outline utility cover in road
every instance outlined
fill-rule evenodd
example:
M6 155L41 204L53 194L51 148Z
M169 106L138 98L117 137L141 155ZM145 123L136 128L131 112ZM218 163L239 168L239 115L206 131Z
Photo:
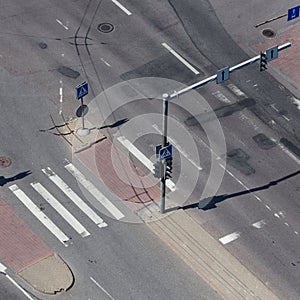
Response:
M275 46L270 48L266 50L266 57L268 62L274 59L278 58L278 47L277 45Z
M159 152L160 160L164 160L172 157L172 145L168 145L168 146L161 148Z
M77 86L76 89L76 96L77 100L79 100L88 94L88 84L87 82L83 82L83 83Z
M300 6L298 6L288 9L288 17L287 21L289 21L299 17Z
M229 79L229 67L228 67L218 70L217 75L217 84L222 83L224 81Z

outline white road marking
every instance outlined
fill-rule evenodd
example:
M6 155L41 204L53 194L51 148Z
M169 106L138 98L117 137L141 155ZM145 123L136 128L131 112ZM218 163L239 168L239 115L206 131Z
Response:
M187 61L174 50L166 43L162 43L163 48L164 47L172 54L181 62L195 74L198 75L199 73L199 71L197 70Z
M129 17L132 13L119 2L116 0L112 0L112 2L116 5L122 10L123 10Z
M294 97L292 97L292 102L296 105L299 110L300 110L300 100Z
M290 121L290 118L286 117L288 116L283 115L282 116L286 121Z
M226 86L236 95L240 97L247 97L246 94L235 85L234 84L230 84Z
M263 228L265 224L266 226L266 224L265 220L261 220L261 221L256 222L252 224L252 226L258 229L262 228L262 226Z
M62 113L63 97L63 84L62 80L60 80L60 85L59 92L60 98L59 100L60 104L60 108L59 112L60 116Z
M203 168L195 163L182 148L175 140L169 137L168 138L168 139L184 157L194 166L199 170L203 170ZM161 134L162 134L162 132L156 124L153 124L152 126L155 130Z
M60 21L61 20L56 19L57 23L58 23L62 26L67 30L69 30L69 28Z
M101 285L92 277L90 277L91 281L99 287L111 300L115 300L114 299Z
M80 209L100 228L108 226L103 220L103 219L96 214L75 192L56 174L49 167L46 169L42 169L43 173L48 176L49 179L59 188L60 188L65 195Z
M283 151L291 158L297 163L300 164L300 160L290 151L282 144L281 143L277 143L278 145L282 150ZM276 140L273 140L272 138L272 140L276 142Z
M227 244L239 238L240 236L240 232L235 232L233 233L232 233L221 238L219 240L223 245Z
M121 136L116 139L126 148L142 163L153 173L154 173L154 168L153 164L150 159L149 159L138 149L128 140L123 136ZM166 182L166 186L173 192L176 188L174 182L170 180L167 180Z
M293 232L297 235L298 235L300 234L296 231Z
M265 205L266 208L271 211L271 208L267 205Z
M118 220L122 219L125 215L112 203L89 181L88 181L82 173L71 163L70 163L64 167L76 178L76 180L85 187L87 191L95 197L111 214L113 216Z
M15 195L31 212L50 232L58 238L60 242L62 242L67 248L67 242L69 239L48 217L40 210L20 188L15 184L9 187L9 188Z
M31 183L31 185L48 203L64 218L75 231L83 237L89 236L90 234L84 226L66 209L51 193L50 194L43 185L39 183Z
M271 104L270 106L277 112L279 112L279 109L276 108L275 104Z
M231 104L231 101L223 94L219 91L215 91L217 92L213 92L212 95L214 95L218 100L227 104Z
M101 57L101 61L105 63L108 67L112 67L111 66L107 61L102 58Z
M19 284L6 273L6 271L7 267L0 263L0 273L4 274L7 279L12 282L12 284L16 286L28 299L33 300L35 299L31 297L27 291L22 288Z
M289 227L289 225L286 221L284 224Z

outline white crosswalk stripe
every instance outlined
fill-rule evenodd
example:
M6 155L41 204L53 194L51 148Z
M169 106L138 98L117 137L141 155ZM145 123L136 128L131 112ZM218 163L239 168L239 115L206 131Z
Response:
M42 169L43 172L67 197L80 209L100 228L108 226L107 223L104 222L102 218L95 213L76 193L54 172L49 167L45 169Z
M71 163L70 163L64 167L77 179L79 183L83 185L87 191L95 197L111 214L113 216L118 220L119 220L124 217L124 214L112 203L89 181L88 181L82 173Z
M42 212L40 208L38 208L24 192L15 184L9 187L9 188L15 195L31 212L51 233L57 237L57 239L67 247L68 245L67 243L69 239L48 217Z
M31 186L49 203L57 212L59 214L64 218L75 231L83 237L86 237L90 235L90 234L86 228L66 209L43 185L37 182L38 183L31 183Z

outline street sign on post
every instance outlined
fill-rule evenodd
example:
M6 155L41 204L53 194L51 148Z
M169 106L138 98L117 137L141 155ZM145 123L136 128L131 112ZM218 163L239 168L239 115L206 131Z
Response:
M217 75L217 84L222 83L224 81L229 79L229 67L225 67L225 68L218 70Z
M88 84L87 82L83 82L83 83L79 85L75 88L76 90L76 96L77 100L80 100L81 99L88 94Z
M278 45L275 46L270 48L269 47L266 51L266 58L267 62L272 61L274 59L278 58Z
M169 145L160 149L159 152L159 156L160 160L165 160L172 157L172 144Z
M299 17L300 6L298 6L288 9L288 16L287 21L289 21Z

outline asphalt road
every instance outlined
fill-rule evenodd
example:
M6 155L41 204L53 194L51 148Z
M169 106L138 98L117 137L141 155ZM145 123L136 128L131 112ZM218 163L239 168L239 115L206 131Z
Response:
M163 92L177 90L184 84L192 83L209 76L224 66L236 64L249 57L224 29L214 14L214 8L206 1L173 1L166 2L126 1L127 13L110 1L89 1L83 4L73 0L68 3L39 1L12 1L1 9L1 68L2 96L1 107L4 117L2 121L2 153L12 158L14 165L2 175L9 176L29 169L33 173L18 183L28 194L34 196L28 185L34 181L44 182L52 193L60 197L55 188L47 183L40 169L48 166L62 176L78 194L82 195L74 179L64 170L65 158L72 160L68 145L58 137L37 130L50 127L49 112L58 122L60 109L67 116L73 116L78 104L74 99L74 86L84 80L89 80L91 91L86 100L88 104L102 91L122 81L142 77L161 77L170 79L146 86L134 86L142 93L138 100L125 105L122 99L105 99L100 104L102 114L109 114L108 124L128 117L136 130L130 133L114 129L108 130L111 139L116 132L126 135L148 157L153 156L153 147L160 142L159 132L140 137L154 125L161 126L155 117L147 117L148 113L160 114L162 105L157 99ZM266 72L260 74L258 64L233 73L230 81L218 86L212 83L200 89L197 94L181 97L170 104L170 116L185 126L193 139L200 154L200 163L194 162L193 150L178 133L178 125L170 124L169 134L176 141L174 165L174 182L181 176L182 184L170 197L185 207L205 228L282 299L297 299L299 292L299 157L294 154L299 146L299 112L290 101L290 93ZM69 248L64 247L26 211L4 186L2 190L3 197L34 229L53 248L73 267L78 278L70 294L61 297L95 298L100 289L88 278L93 277L116 299L194 299L215 297L199 279L142 225L123 224L103 217L109 227L103 231L92 229L88 242L74 236ZM216 114L224 133L227 148L222 148L216 157L215 190L213 185L203 192L212 165L210 149L207 145L209 136L204 132L214 120ZM98 32L98 24L111 23L115 29L109 33ZM166 43L189 62L189 67L172 54L162 43ZM218 175L223 173L227 156L226 173L218 187ZM48 215L64 228L52 210ZM135 117L146 113L146 118L139 120ZM118 109L111 111L112 104L117 103ZM218 135L212 126L213 138ZM202 126L194 122L196 116ZM273 106L285 109L276 111ZM214 0L214 7L221 5ZM145 98L149 93L151 100ZM210 106L205 107L205 100Z

